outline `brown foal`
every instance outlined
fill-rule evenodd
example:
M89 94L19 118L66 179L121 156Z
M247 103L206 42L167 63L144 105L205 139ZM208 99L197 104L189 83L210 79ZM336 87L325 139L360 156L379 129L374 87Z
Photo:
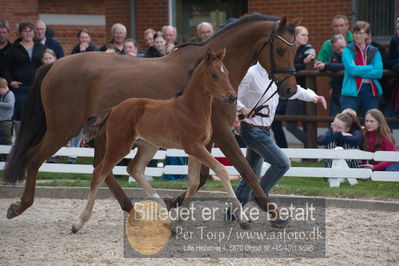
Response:
M105 110L86 124L84 131L84 135L86 139L94 138L101 133L102 128L106 127L106 150L103 158L99 165L94 168L87 205L80 216L79 222L73 225L72 232L78 232L90 217L98 188L119 161L129 153L133 144L138 147L137 155L129 164L127 168L128 173L133 176L149 197L154 198L161 204L165 206L164 202L148 182L143 174L146 166L160 147L165 149L172 148L183 149L189 156L189 170L187 194L183 206L188 207L192 198L196 193L200 183L199 179L201 163L212 169L221 180L227 192L228 197L232 200L233 208L240 214L240 204L236 197L228 178L228 174L224 166L215 159L208 151L205 146L210 140L212 134L211 117L212 102L213 98L224 100L227 106L236 102L236 93L229 80L228 71L223 64L222 60L225 54L225 48L215 54L208 50L198 63L194 70L190 79L181 96L177 96L168 100L160 100L137 98L129 98L111 109ZM242 227L247 227L247 221L239 221Z

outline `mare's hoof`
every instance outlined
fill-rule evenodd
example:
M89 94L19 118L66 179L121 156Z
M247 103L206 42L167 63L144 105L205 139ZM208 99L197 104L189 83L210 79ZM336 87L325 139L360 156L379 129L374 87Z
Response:
M276 220L271 221L271 226L275 228L285 228L287 227L289 223L289 219L284 220L280 219L276 219Z
M11 219L19 215L21 215L15 210L20 207L20 202L16 202L18 203L14 203L10 205L7 211L7 218L10 219Z
M168 197L163 199L165 203L168 210L170 210L177 207L177 203L176 199Z
M252 221L248 219L247 221L240 221L239 217L236 216L238 215L231 211L231 209L227 209L227 210L224 216L224 221L227 222L231 222L238 221L241 228L245 230L248 230L250 227L250 223L252 223Z
M74 235L75 234L80 230L76 228L75 225L72 225L71 231Z
M248 222L240 222L239 224L242 229L246 230L250 229L250 221L246 221Z

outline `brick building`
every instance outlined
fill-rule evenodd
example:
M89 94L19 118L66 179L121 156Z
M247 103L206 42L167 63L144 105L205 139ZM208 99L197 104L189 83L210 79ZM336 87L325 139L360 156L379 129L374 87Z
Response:
M163 25L170 24L177 26L180 43L186 41L195 36L195 25L204 20L211 21L216 28L228 17L238 17L248 12L258 12L269 15L286 15L290 18L302 16L301 24L307 26L310 32L310 43L318 50L324 40L328 39L331 33L330 22L333 15L342 13L352 19L357 15L362 19L372 22L377 21L383 29L381 41L386 42L393 31L394 19L399 12L399 6L396 0L383 0L379 1L365 0L338 0L334 1L326 0L277 0L223 0L217 1L201 0L82 0L1 0L0 19L8 20L14 30L18 22L25 20L33 20L42 19L51 27L56 30L56 38L64 47L66 54L70 53L72 47L77 41L76 33L83 27L90 29L93 41L99 46L109 40L111 24L119 22L127 26L129 36L136 39L142 46L143 42L142 32L147 28L151 27L158 31ZM373 35L380 37L375 31L373 27ZM12 39L16 38L17 33L13 32ZM391 21L380 22L383 18ZM360 4L367 2L365 6Z
M216 29L229 17L238 17L246 13L258 12L268 15L286 15L290 18L302 16L301 24L308 27L310 34L309 42L318 50L323 42L331 36L331 18L336 14L345 14L352 22L358 19L362 19L370 22L372 26L373 38L387 44L394 30L396 16L399 12L399 5L398 0L334 0L224 0L82 0L1 0L0 18L9 21L13 30L11 41L17 37L15 31L17 23L26 20L34 20L41 19L56 31L56 39L63 45L66 55L70 54L73 46L78 42L77 33L81 28L89 29L94 43L100 46L110 40L110 29L113 24L118 22L124 24L128 30L128 36L136 39L143 48L143 33L145 29L150 27L159 31L163 25L171 24L178 28L178 41L183 42L192 39L195 35L195 26L202 21L210 21ZM327 96L328 91L320 88L328 88L326 78L319 78L317 82L320 94ZM319 114L325 114L321 109Z

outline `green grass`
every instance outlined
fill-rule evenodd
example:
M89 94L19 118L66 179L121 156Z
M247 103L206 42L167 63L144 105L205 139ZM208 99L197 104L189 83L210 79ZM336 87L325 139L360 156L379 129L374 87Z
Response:
M358 180L358 184L353 186L346 182L341 184L339 188L330 188L327 179L321 178L286 177L284 177L273 187L272 191L276 193L287 194L293 194L313 196L322 196L345 197L368 197L391 198L399 198L399 182L377 182L369 180L364 181L362 180Z
M399 182L377 182L369 180L363 181L359 179L359 184L352 186L347 183L341 183L340 188L330 188L327 179L317 178L289 177L282 177L279 181L272 189L272 193L301 195L314 196L352 197L365 197L388 198L399 198ZM91 181L87 180L70 180L55 179L53 180L48 180L44 183L39 182L41 186L55 186L88 187ZM165 181L155 180L149 183L155 188L172 189L187 189L186 181ZM201 190L223 190L223 186L221 182L217 181L208 181ZM130 184L127 181L127 177L119 178L118 181L122 187L139 187L136 183ZM238 181L232 181L233 188L237 186Z
M359 197L388 198L399 198L399 182L377 182L369 180L358 180L359 184L352 186L347 183L341 183L340 188L330 188L326 178L287 177L282 177L279 181L272 189L272 193L317 196L350 197ZM38 186L55 186L88 187L90 183L91 175L85 174L68 174L46 173L39 173L38 178ZM163 181L156 177L155 180L149 183L155 188L178 189L186 189L187 186L186 181ZM208 181L201 190L223 190L223 184L219 181ZM323 163L313 162L307 162L305 163L293 163L292 166L323 167ZM137 183L129 184L127 181L127 175L117 179L122 187L138 187ZM233 179L232 184L235 188L239 181Z

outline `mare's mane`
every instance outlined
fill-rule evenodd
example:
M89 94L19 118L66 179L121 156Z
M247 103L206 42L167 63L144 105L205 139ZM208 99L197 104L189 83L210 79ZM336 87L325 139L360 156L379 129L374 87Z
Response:
M184 89L187 85L189 82L194 71L198 66L205 58L206 57L202 56L198 58L194 61L194 62L186 71L188 74L188 80L184 86L183 89L178 90L175 94L175 97L178 97L182 95L184 91Z
M259 13L251 13L253 14L248 14L241 17L236 21L227 25L218 31L209 39L205 41L199 43L189 42L181 44L176 46L176 48L181 48L189 46L197 46L201 47L203 46L225 32L232 30L244 24L255 21L277 21L281 19L279 17L263 15ZM187 72L190 80L192 74L197 66L199 65L203 58L204 57L200 57L188 68ZM295 27L290 23L288 23L284 26L283 31L287 30L290 34L295 35ZM181 96L185 89L181 89L175 93L175 97ZM185 88L188 82L182 87Z
M217 37L227 31L229 31L234 28L241 26L243 24L254 21L276 21L280 19L280 18L273 16L266 16L259 13L251 13L253 14L248 14L241 17L236 21L227 25L218 31L209 39L205 41L199 43L189 42L178 45L176 48L181 48L183 47L192 45L197 46L202 46L204 45L213 39ZM290 31L290 33L294 33L294 31Z

